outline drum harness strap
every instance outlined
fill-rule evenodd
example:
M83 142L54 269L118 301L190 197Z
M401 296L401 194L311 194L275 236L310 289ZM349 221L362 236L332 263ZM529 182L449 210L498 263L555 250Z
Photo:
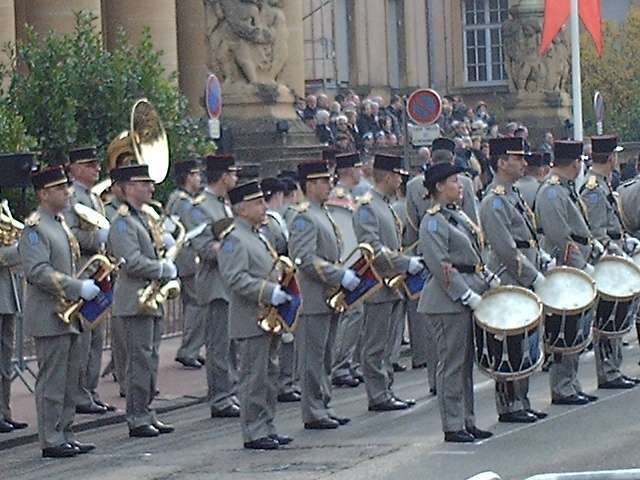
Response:
M624 237L624 222L623 222L619 211L618 206L613 193L608 183L607 184L608 193L605 198L612 208L614 213L618 220L621 227L621 232L611 232L607 231L607 235L614 240L619 240ZM587 185L587 183L581 187L580 192L583 192Z
M470 243L474 251L480 260L482 259L479 249L476 243L477 239L476 234L469 226L468 228L457 220L452 213L445 216L451 225L459 230L462 228L471 235L472 239ZM465 274L470 274L477 273L482 275L484 268L482 261L475 265L456 265L452 264L451 267L456 269L459 272ZM457 208L449 208L449 211L457 210Z

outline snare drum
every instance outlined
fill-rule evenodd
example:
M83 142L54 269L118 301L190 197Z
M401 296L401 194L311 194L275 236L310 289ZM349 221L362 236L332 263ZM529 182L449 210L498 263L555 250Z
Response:
M609 338L618 338L630 331L633 326L640 299L640 268L633 262L624 258L613 256L604 256L594 267L593 277L599 295L599 299L593 328L598 335Z
M474 311L474 334L476 358L480 371L497 380L514 380L529 376L540 366L543 360L541 341L542 329L542 304L536 295L527 289L516 286L502 286L485 292L480 303Z
M544 338L545 349L549 352L564 354L578 353L586 347L591 339L591 332L597 293L594 280L587 273L572 267L562 266L549 269L545 274L546 280L536 292L545 307Z

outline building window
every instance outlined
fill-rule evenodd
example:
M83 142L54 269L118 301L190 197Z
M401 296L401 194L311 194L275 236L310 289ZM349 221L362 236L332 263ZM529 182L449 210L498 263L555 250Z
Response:
M503 23L508 19L508 0L464 0L463 4L466 81L473 84L482 83L506 83L507 77L504 66L504 59L501 28Z

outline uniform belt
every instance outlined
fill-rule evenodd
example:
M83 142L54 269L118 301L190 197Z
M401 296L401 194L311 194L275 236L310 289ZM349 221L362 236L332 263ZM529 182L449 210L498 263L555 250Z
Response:
M590 244L590 242L589 238L576 235L572 234L571 236L570 234L571 239L580 244L584 246L586 246Z
M519 249L535 248L537 246L537 242L535 239L531 239L527 241L521 240L515 240L516 247Z
M622 238L622 234L618 232L618 233L607 232L607 235L613 240L619 240Z
M456 269L459 272L465 274L481 273L484 269L484 265L480 263L473 265L452 265L452 268Z

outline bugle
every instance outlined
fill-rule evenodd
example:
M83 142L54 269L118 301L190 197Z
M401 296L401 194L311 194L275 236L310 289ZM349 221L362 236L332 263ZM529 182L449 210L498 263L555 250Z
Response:
M269 278L274 270L278 268L282 268L280 275L279 283L283 290L290 295L292 299L279 306L265 305L260 305L260 312L258 318L258 326L265 331L271 333L279 333L283 330L291 334L296 328L302 302L300 290L295 274L296 268L291 259L285 256L279 256L274 262L267 278Z
M359 243L343 261L338 263L338 265L344 265L358 252L360 252L360 257L348 267L356 272L357 276L361 279L360 283L353 291L349 291L342 286L331 288L326 293L325 300L330 307L338 312L343 312L360 304L369 297L379 290L382 286L382 280L373 265L375 258L375 253L372 247L368 244L364 243Z
M24 228L24 224L14 219L6 199L3 199L1 203L2 210L0 213L0 246L11 246L17 242Z
M393 290L399 291L401 289L409 300L417 300L430 274L426 268L426 267L417 273L413 274L406 272L401 273L389 278L385 278L384 282L386 286ZM416 241L402 252L406 254L413 252L417 247L420 241Z

